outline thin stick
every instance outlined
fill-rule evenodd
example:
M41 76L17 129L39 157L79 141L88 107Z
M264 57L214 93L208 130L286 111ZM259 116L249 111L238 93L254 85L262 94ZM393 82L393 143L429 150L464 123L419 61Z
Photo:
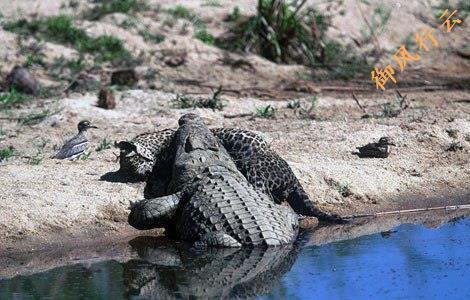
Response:
M368 217L373 217L389 215L400 214L408 213L421 212L427 211L444 210L470 209L470 204L466 204L464 205L460 205L442 206L436 207L422 208L414 209L400 210L381 212L376 213L360 214L347 216L343 217L346 219L350 219Z
M361 110L365 113L367 113L366 109L361 105L358 99L354 93L352 93L352 96L355 101Z
M239 113L241 114L228 115L224 115L224 118L228 118L231 119L229 118L245 117L249 117L253 116L253 113Z

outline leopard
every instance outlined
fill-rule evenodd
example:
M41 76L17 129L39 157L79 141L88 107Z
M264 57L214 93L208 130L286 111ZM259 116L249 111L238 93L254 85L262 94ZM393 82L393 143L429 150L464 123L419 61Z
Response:
M274 202L280 204L287 202L298 215L305 216L312 216L324 221L339 223L345 222L339 215L325 213L316 207L312 201L289 165L270 145L260 134L244 129L224 127L210 129L233 160L237 168L247 179L250 184L256 188L271 196ZM130 141L121 141L117 145L120 150L120 171L126 172L147 180L147 184L144 191L145 198L151 198L164 196L172 175L170 170L173 163L174 152L172 143L176 130L170 129L165 129L160 131L141 134Z

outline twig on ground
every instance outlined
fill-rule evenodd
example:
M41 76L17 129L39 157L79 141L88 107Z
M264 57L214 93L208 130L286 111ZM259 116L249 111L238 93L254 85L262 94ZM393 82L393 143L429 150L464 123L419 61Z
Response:
M360 109L366 114L367 114L367 112L365 108L360 104L359 100L353 92L352 95L352 96L355 101Z
M247 117L252 117L255 115L252 113L238 113L240 114L226 115L225 113L224 118L230 118L228 119L232 118Z

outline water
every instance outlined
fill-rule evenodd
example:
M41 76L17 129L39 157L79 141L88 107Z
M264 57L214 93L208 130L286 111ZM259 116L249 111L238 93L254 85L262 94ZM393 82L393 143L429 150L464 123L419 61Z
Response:
M267 249L239 249L213 250L203 253L193 253L186 245L161 243L158 239L150 242L130 241L136 253L135 257L121 264L112 260L86 265L80 264L56 268L42 273L0 280L0 299L140 299L153 298L157 299L207 297L219 298L226 297L273 299L361 299L377 297L388 299L470 299L470 219L466 218L446 224L438 229L430 229L420 225L401 225L393 231L363 236L353 239L319 245L318 232L304 238L302 245ZM326 232L332 236L341 228ZM351 234L351 227L345 234Z

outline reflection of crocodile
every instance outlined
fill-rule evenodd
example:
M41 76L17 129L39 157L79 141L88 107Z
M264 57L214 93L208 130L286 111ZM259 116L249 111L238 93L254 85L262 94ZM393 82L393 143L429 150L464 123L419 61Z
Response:
M198 116L194 114L186 114L179 121L180 126L176 133L174 140L176 153L173 168L172 180L169 185L169 195L157 198L143 200L133 205L129 218L129 223L137 229L147 229L159 227L166 227L169 233L184 240L194 241L201 245L235 247L246 245L279 245L293 242L296 236L298 223L297 215L288 207L275 204L267 194L253 188L238 170L226 150Z
M150 299L198 299L255 298L256 296L268 293L274 285L279 284L281 277L290 270L296 259L300 245L287 245L279 247L269 247L264 249L257 247L247 247L239 249L211 249L202 253L196 253L189 251L183 246L151 246L147 244L136 249L136 245L132 246L139 254L141 260L132 260L124 264L124 281L127 292L127 297L138 296Z

